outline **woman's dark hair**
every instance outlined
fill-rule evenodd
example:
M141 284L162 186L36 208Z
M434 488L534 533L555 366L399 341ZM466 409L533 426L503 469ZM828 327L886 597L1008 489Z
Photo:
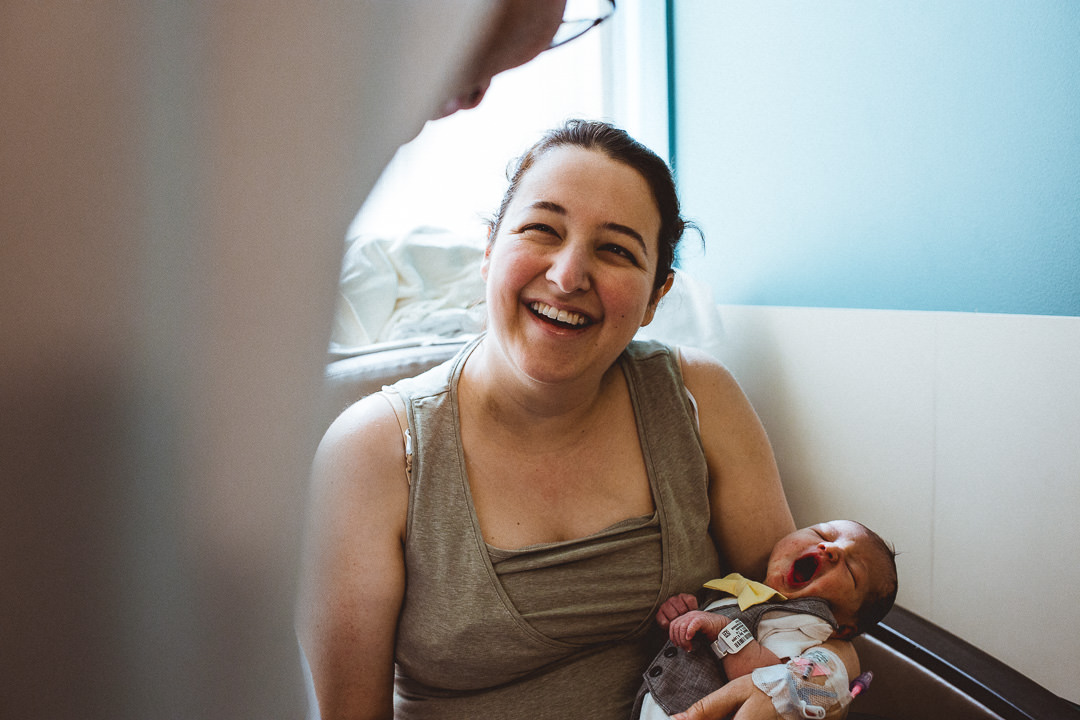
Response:
M605 122L571 119L562 126L549 131L508 169L509 184L495 218L489 221L490 243L494 241L508 208L516 193L522 179L540 156L557 147L570 146L596 151L637 171L649 186L659 211L661 221L658 240L658 262L654 285L654 292L665 283L675 261L676 249L686 228L694 226L681 217L679 201L671 172L666 163L651 150L631 137L623 130Z

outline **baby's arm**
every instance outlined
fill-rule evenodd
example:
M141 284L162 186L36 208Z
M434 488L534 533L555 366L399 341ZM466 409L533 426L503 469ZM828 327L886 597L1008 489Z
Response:
M657 623L669 630L669 638L672 643L688 652L692 649L691 641L700 632L711 642L715 641L720 632L731 621L726 616L697 610L698 604L694 595L682 594L669 598L661 607L657 615ZM781 658L754 639L743 647L738 653L729 654L721 660L725 673L729 680L751 673L755 669L781 663Z
M823 620L813 615L798 613L789 614L782 612L768 612L757 627L757 638L737 653L724 658L724 669L730 680L756 669L785 662L828 640L833 635L833 628Z
M726 676L730 680L749 674L756 669L782 663L781 659L755 639L748 643L737 653L727 655L721 660Z
M675 645L689 652L691 648L691 641L698 632L702 632L711 641L715 640L719 633L729 621L726 617L713 613L699 611L697 597L684 593L671 597L663 603L656 615L656 619L660 627L669 630L669 640Z
M656 616L658 624L669 631L669 638L672 643L688 652L692 649L691 642L694 636L700 632L711 642L716 640L720 632L730 621L725 615L697 610L698 604L695 596L684 593L673 596L663 603ZM754 639L744 646L738 653L728 654L721 660L725 673L729 680L749 674L756 669L781 663L781 658Z
M715 641L720 632L731 620L725 616L715 613L693 610L682 614L670 622L669 638L673 644L688 652L692 649L691 642L694 636L700 633L706 636L710 642ZM726 655L721 661L726 675L729 680L748 674L758 668L781 663L779 658L755 639L743 646L739 652Z

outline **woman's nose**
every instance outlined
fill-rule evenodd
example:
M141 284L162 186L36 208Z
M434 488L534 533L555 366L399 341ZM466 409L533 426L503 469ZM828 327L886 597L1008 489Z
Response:
M553 256L547 275L547 279L558 287L560 291L567 294L587 290L591 287L590 274L590 261L585 251L581 248L568 244Z

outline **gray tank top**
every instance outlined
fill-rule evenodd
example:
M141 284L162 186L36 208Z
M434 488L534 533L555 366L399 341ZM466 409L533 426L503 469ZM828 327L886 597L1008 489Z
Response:
M654 631L653 617L662 602L673 593L697 591L704 580L719 575L719 560L710 536L707 467L691 409L673 351L658 343L633 342L618 360L628 384L656 510L653 516L629 519L589 537L512 551L492 549L483 539L471 499L458 427L457 390L462 366L483 335L449 362L394 386L404 397L414 449L405 549L406 589L396 643L395 718L562 720L578 717L594 720L623 720L629 716L643 671L662 640Z

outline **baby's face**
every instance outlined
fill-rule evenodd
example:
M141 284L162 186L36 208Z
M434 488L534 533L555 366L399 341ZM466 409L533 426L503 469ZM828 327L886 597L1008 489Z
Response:
M830 602L837 621L842 625L853 625L858 611L869 592L876 591L885 575L883 554L864 527L851 521L835 520L795 531L777 542L770 555L765 583L789 598L813 596L822 598Z

